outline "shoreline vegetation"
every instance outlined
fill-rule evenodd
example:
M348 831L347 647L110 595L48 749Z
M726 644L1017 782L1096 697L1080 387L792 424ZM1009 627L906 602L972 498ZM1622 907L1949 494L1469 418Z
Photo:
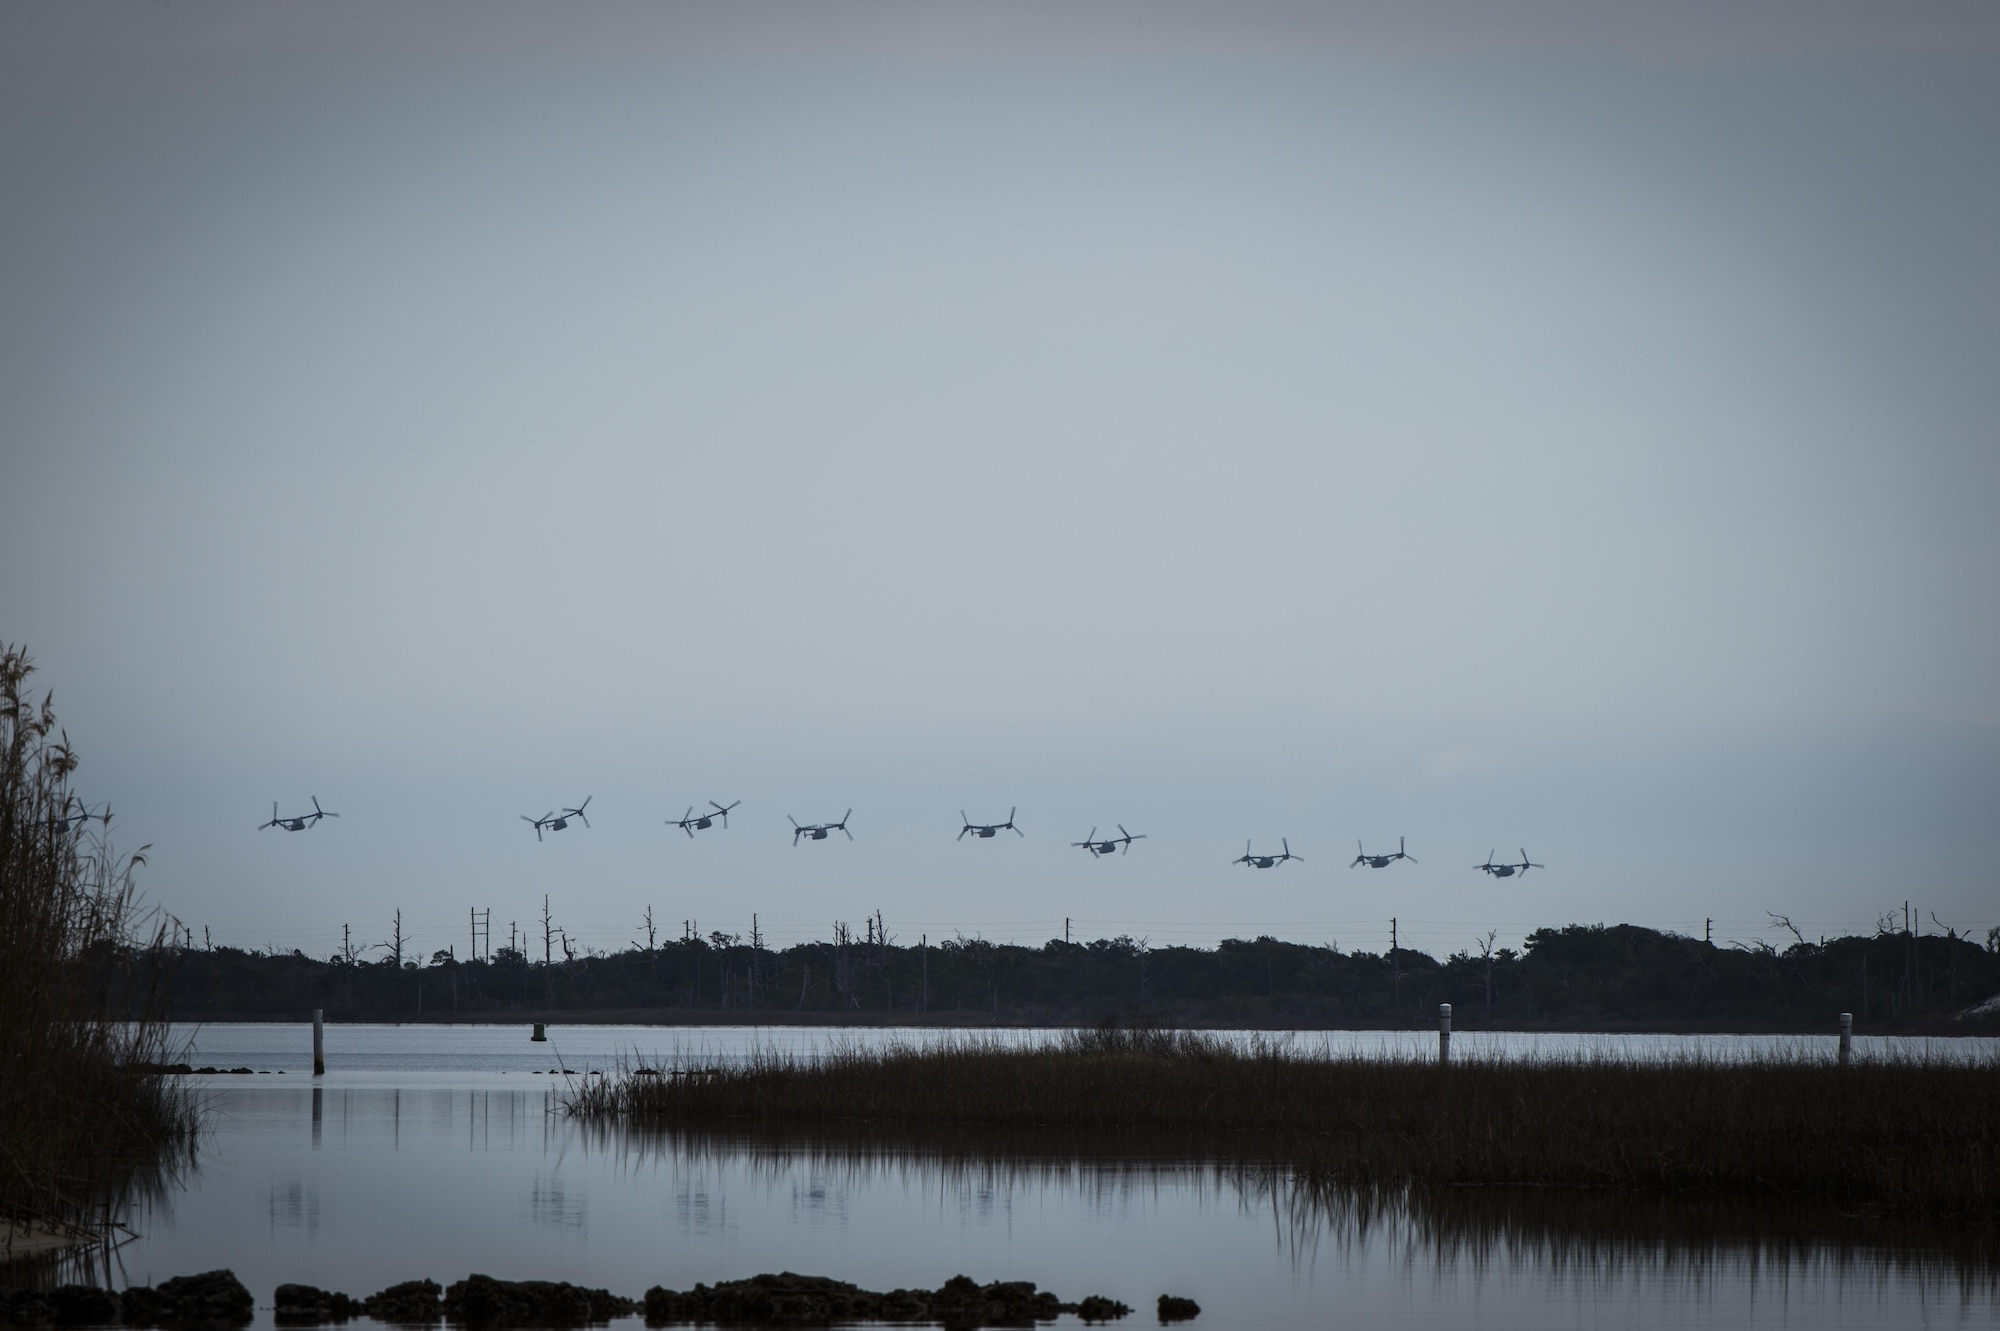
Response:
M153 1071L174 1053L167 1017L170 952L164 920L139 908L134 877L144 853L120 856L108 838L109 813L86 809L70 787L78 763L46 694L37 701L26 690L33 663L23 650L0 644L0 1261L101 1240L121 1204L188 1160L198 1119L194 1099L181 1085Z
M1069 1032L1027 1049L972 1038L942 1046L839 1050L812 1056L761 1054L739 1065L694 1069L632 1066L614 1078L587 1080L568 1102L569 1113L586 1121L657 1130L743 1130L795 1125L868 1124L877 1129L959 1127L1047 1131L1180 1132L1218 1145L1253 1134L1265 1139L1271 1162L1303 1184L1367 1189L1460 1188L1658 1192L1753 1197L1906 1216L2000 1225L2000 1062L1949 1063L1920 1056L1859 1060L1850 1066L1800 1056L1727 1063L1695 1056L1647 1062L1610 1057L1507 1061L1462 1057L1446 1063L1345 1056L1298 1056L1277 1042L1241 1046L1192 1031L1109 1029Z
M326 1023L408 1026L482 1026L531 1027L653 1026L663 1028L935 1029L974 1032L996 1030L1058 1032L1077 1028L1065 1023L994 1022L988 1014L971 1011L820 1013L706 1010L681 1008L579 1009L522 1008L518 1010L431 1014L418 1018L326 1017ZM1785 1036L1836 1038L1837 1028L1827 1020L1814 1025L1782 1023L1769 1025L1727 1020L1575 1024L1481 1021L1453 1015L1454 1031L1459 1034L1646 1036L1650 1035ZM1391 1024L1383 1022L1324 1023L1308 1026L1265 1023L1245 1025L1185 1023L1174 1028L1198 1031L1254 1031L1274 1036L1323 1032L1435 1032L1436 1012ZM1857 1021L1854 1033L1923 1039L1990 1038L2000 1036L2000 1020L1944 1019L1863 1029ZM300 1025L310 1019L298 1011L212 1014L198 1011L174 1015L176 1024Z
M1813 940L1778 930L1787 946L1735 947L1633 925L1571 925L1534 930L1518 953L1487 936L1442 959L1407 946L1380 953L1260 938L1224 940L1213 948L1152 945L1129 937L1023 945L973 938L901 940L876 916L861 932L836 923L828 940L775 948L757 934L697 933L608 953L560 949L544 938L470 959L447 947L422 958L406 945L356 946L331 956L207 945L201 932L184 928L158 963L173 967L175 1021L299 1020L319 1008L334 1022L477 1022L1092 1027L1107 1021L1188 1029L1388 1029L1429 1027L1446 1001L1460 1030L1825 1033L1846 1010L1860 1033L2000 1035L2000 941L1931 928L1899 913L1869 935Z

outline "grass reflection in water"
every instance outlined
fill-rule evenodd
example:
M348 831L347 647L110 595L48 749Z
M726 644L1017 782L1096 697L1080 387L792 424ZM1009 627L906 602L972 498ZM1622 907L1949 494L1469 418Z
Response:
M1386 1258L1410 1268L1542 1280L1558 1284L1622 1282L1687 1293L1734 1281L1820 1280L1860 1297L1894 1278L1939 1297L1990 1302L2000 1296L2000 1230L1862 1211L1835 1211L1815 1205L1685 1193L1357 1184L1297 1166L1282 1138L1268 1133L1215 1134L1165 1131L1021 1130L891 1124L765 1125L752 1128L637 1129L600 1121L584 1127L585 1148L690 1173L735 1168L776 1187L810 1176L837 1190L884 1182L920 1192L970 1197L1054 1192L1114 1206L1166 1190L1269 1217L1274 1238L1298 1265Z

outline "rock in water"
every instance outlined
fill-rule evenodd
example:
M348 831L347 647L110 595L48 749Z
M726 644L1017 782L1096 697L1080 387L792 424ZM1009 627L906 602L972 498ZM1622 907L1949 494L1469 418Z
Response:
M437 1322L442 1316L442 1287L433 1280L424 1279L403 1282L391 1286L368 1297L363 1305L367 1314L379 1321L406 1324L428 1324Z
M683 1293L656 1287L647 1291L644 1308L648 1326L706 1323L807 1327L866 1320L886 1322L936 1322L953 1331L987 1327L1031 1327L1069 1313L1091 1321L1112 1320L1131 1312L1127 1305L1096 1295L1070 1304L1026 1281L980 1284L961 1274L934 1291L902 1289L874 1293L831 1278L784 1273L696 1287Z
M288 1283L277 1286L274 1296L274 1321L281 1325L316 1325L343 1322L364 1313L363 1303L343 1293L327 1291L308 1285Z
M1157 1308L1159 1321L1164 1324L1193 1319L1200 1314L1200 1307L1194 1300L1163 1294L1159 1296Z
M49 1292L47 1297L52 1321L58 1325L104 1325L117 1323L121 1316L121 1301L117 1293L95 1286L71 1284L57 1287Z
M444 1293L444 1314L451 1323L473 1327L520 1326L565 1327L601 1324L637 1311L638 1305L633 1300L610 1294L607 1290L587 1288L563 1282L529 1281L509 1282L476 1273L450 1286Z
M129 1326L146 1326L183 1324L244 1325L253 1319L254 1299L232 1272L224 1269L194 1275L172 1278L155 1287L136 1286L126 1290L121 1299L123 1321Z
M35 1325L52 1321L54 1316L48 1293L31 1289L0 1290L0 1324Z
M1111 1321L1127 1316L1132 1311L1127 1304L1101 1296L1088 1296L1075 1306L1075 1313L1087 1323Z

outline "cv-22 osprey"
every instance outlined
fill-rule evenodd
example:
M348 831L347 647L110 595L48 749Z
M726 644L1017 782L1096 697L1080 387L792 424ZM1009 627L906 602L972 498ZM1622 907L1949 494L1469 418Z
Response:
M1281 838L1282 853L1276 856L1252 854L1250 842L1246 840L1245 854L1231 862L1237 864L1243 864L1260 869L1268 869L1289 860L1297 860L1303 863L1303 857L1297 856L1289 851L1288 839Z
M999 830L1015 830L1018 837L1026 835L1013 822L1017 809L1011 807L1008 820L1000 823L984 825L971 824L964 811L961 809L962 828L956 839L961 840L969 833L983 839L990 839L996 836Z
M813 825L799 825L794 817L788 816L794 827L794 846L803 838L817 841L828 839L829 833L834 830L840 830L852 842L852 836L846 825L852 811L850 807L839 821Z
M1496 878L1506 878L1518 873L1524 877L1529 868L1545 868L1543 864L1530 863L1524 849L1520 851L1522 858L1520 864L1495 863L1492 857L1493 853L1490 849L1486 863L1473 867Z
M1361 842L1357 841L1358 855L1349 867L1367 866L1373 868L1383 868L1398 860L1407 859L1412 863L1416 863L1414 857L1408 856L1404 849L1404 839L1399 836L1399 850L1393 853L1370 855L1362 847Z
M581 820L587 829L590 825L584 811L592 797L587 796L580 806L572 808L565 808L558 813L554 811L547 813L538 819L521 814L522 820L530 822L535 828L538 841L542 840L544 830L553 831L561 831L566 829L571 818Z
M1074 847L1086 848L1095 858L1111 855L1116 851L1129 854L1130 843L1138 839L1145 839L1145 834L1131 834L1121 825L1117 825L1121 836L1116 838L1097 839L1095 826L1083 841L1070 844Z
M705 812L698 816L694 812L694 807L690 805L682 820L667 820L667 824L682 829L692 840L695 830L708 830L719 819L726 830L728 813L740 804L740 799L726 806L710 799L710 806L716 811L712 814Z
M259 827L259 831L275 826L294 832L305 830L324 818L341 816L337 813L322 810L318 804L316 797L312 797L314 811L309 814L281 817L277 814L277 805L274 800L272 819Z

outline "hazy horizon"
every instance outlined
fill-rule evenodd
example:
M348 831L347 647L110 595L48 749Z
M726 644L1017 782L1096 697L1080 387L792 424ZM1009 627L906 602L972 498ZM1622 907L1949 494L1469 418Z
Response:
M219 943L331 952L345 923L373 944L399 907L417 950L465 945L468 907L526 924L545 896L579 946L621 946L641 916L798 942L880 909L898 938L1142 935L1160 943L1267 934L1380 951L1395 915L1405 944L1441 954L1545 924L1626 921L1774 941L1767 910L1813 933L1864 930L1905 901L1978 938L2000 922L2000 531L2000 16L1987 6L1135 5L849 4L814 6L16 5L0 16L1 283L0 640L27 644L125 848L149 842L148 898ZM537 839L519 819L589 797L592 826ZM1067 844L1120 822L1149 839L1103 864ZM852 809L854 840L791 846L789 825ZM998 820L1014 805L1026 837L954 843L960 815ZM744 805L693 842L665 822L711 798ZM343 816L299 835L256 826L317 798ZM1259 873L1229 861L1285 837L1306 862ZM1390 849L1404 835L1418 863L1350 870L1355 841ZM1548 867L1505 882L1472 871L1492 848Z

